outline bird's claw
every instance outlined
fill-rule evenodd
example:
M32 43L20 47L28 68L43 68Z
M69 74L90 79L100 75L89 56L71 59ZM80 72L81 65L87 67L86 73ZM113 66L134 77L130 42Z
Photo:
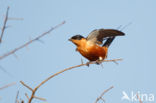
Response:
M101 60L97 60L95 61L97 65L101 64L103 62Z

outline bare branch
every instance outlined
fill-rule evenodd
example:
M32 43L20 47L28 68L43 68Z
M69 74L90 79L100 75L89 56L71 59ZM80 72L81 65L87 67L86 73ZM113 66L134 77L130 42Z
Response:
M101 97L105 96L103 95L113 88L115 87L113 86L111 86L111 87L103 91L103 93L96 99L95 103L97 103L100 99L104 102L106 101Z
M56 73L45 80L39 84L36 88L38 88L46 82L52 78L58 75L59 74L63 73L64 72L72 69L75 68L83 66L88 66L88 64L96 64L98 62L95 61L91 61L93 62L87 62L87 63L74 66L70 67ZM111 60L104 60L100 62L108 62L121 61L123 59L113 59Z
M35 98L43 101L47 101L45 100L47 99L39 97L35 96L34 97Z
M31 91L33 91L33 89L27 85L22 81L20 81L20 83Z
M9 17L8 20L25 20L23 18L19 18Z
M28 103L32 103L31 102L34 98L35 94L38 89L39 88L49 80L58 75L65 72L66 71L76 68L83 66L88 66L88 64L95 64L98 62L96 61L90 61L92 62L87 62L87 63L74 66L64 69L54 74L47 78L43 81L37 86L32 90L30 89L32 92L31 96L28 102ZM105 62L109 62L120 61L123 59L114 59L110 60L104 60L99 63ZM103 96L105 92L106 92L110 89L108 89L107 90L106 89L102 95ZM28 88L30 87L25 86ZM109 88L111 89L112 88L114 87Z
M2 29L0 37L0 44L2 41L2 37L3 39L4 32L6 28L6 26L8 19L9 9L9 5L6 12L5 20L4 18L4 23Z
M17 91L15 102L15 103L19 103L18 97L19 95L19 91Z
M66 22L64 20L63 22L59 24L54 27L53 27L47 31L45 32L33 39L18 47L12 50L7 53L6 53L1 56L0 55L0 60L3 59L8 56L13 54L19 50L29 45L38 40L44 36L48 34L55 29L61 26Z
M8 84L2 87L0 87L0 90L7 88L16 84L15 82Z

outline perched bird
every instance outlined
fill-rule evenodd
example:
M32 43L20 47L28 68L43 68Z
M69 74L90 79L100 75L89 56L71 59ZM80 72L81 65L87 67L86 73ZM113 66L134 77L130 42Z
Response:
M76 51L79 51L79 53L90 61L100 61L104 60L107 56L108 48L112 42L115 38L117 36L122 36L126 35L122 32L118 30L112 29L95 29L97 30L93 30L86 38L80 35L76 35L70 38L69 41L70 41L76 45L77 46ZM105 41L103 44L104 39Z

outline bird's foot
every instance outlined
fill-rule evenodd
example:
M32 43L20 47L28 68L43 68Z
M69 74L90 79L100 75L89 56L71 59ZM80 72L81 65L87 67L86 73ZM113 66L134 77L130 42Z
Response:
M90 63L91 62L87 62L86 65L87 66L89 67Z
M97 60L95 61L97 65L101 64L103 62L101 60Z

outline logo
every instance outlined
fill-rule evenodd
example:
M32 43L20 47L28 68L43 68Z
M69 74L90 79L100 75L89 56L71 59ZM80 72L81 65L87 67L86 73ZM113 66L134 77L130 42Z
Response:
M124 91L122 91L122 95L123 95L121 98L122 102L123 100L127 101L125 100L132 102L137 102L141 100L143 102L154 102L154 94L152 93L146 94L148 93L142 93L139 91L136 92L132 91L129 93L128 93Z

